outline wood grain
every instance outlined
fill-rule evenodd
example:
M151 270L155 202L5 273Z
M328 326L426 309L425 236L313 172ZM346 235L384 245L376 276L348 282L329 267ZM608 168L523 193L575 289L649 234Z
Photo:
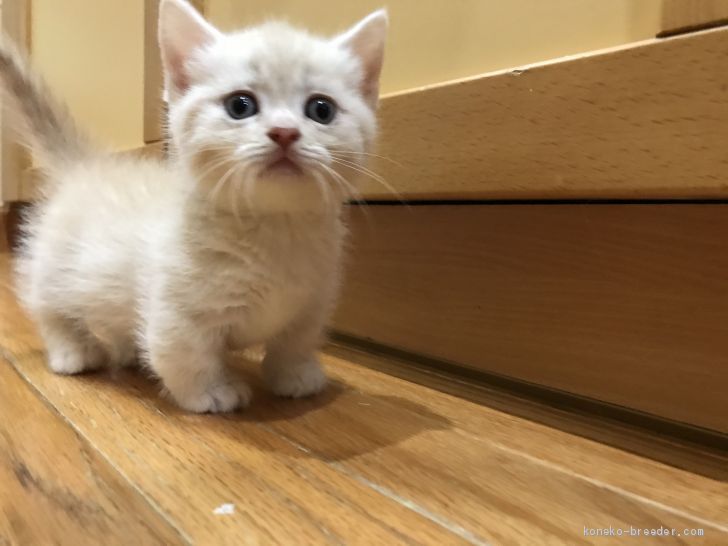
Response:
M717 24L728 24L728 1L724 0L663 0L662 13L662 35L667 35L690 31L695 29Z
M581 522L598 521L610 522L616 527L629 525L629 521L656 518L664 522L666 513L646 512L642 497L612 496L613 486L571 471L563 461L553 465L529 454L532 444L524 451L491 440L489 431L494 425L477 406L462 407L464 412L472 411L474 427L464 430L452 425L457 434L450 430L433 430L376 453L360 452L356 447L380 441L390 433L386 427L373 427L370 423L385 422L405 426L423 418L431 421L433 427L444 418L450 421L440 410L429 405L434 395L419 388L417 395L411 399L403 398L399 390L385 389L398 394L394 397L373 395L375 390L350 378L349 368L341 369L338 377L367 395L338 405L336 416L324 411L295 422L283 420L271 424L271 428L308 450L326 459L338 461L349 470L416 504L421 510L447 514L450 526L471 530L470 540L477 543L506 544L540 543L551 544L591 543L583 535ZM340 418L349 423L347 434L322 441L317 431L331 429ZM710 540L723 540L725 526L721 523L709 530ZM687 513L678 510L667 518L678 517L680 522L665 524L670 528L687 523ZM568 461L576 456L570 447L562 454ZM424 414L417 405L427 399L428 411ZM574 438L561 437L569 446ZM716 495L721 493L719 485L714 483ZM556 501L543 503L549 497ZM447 510L455 504L456 510Z
M517 450L548 465L554 465L568 472L603 483L657 503L676 508L686 513L720 522L725 521L728 510L728 454L709 451L696 446L686 446L670 438L660 437L649 432L553 408L501 390L479 388L478 403L464 403L465 390L474 386L466 381L453 382L449 380L447 385L456 395L430 391L426 393L428 409L447 419L458 428L477 436L487 435L488 440L506 449ZM334 377L356 389L364 389L371 394L384 394L394 392L405 401L416 402L423 399L422 379L410 376L403 380L391 377L391 370L402 370L402 363L396 360L355 350L345 346L330 346L326 348L325 360ZM371 367L383 368L390 373L371 373Z
M60 544L60 537L65 537L65 544L88 544L128 545L130 536L139 544L173 545L186 542L141 495L132 487L77 434L41 402L8 362L0 357L0 484L0 544Z
M667 198L686 197L707 198L728 196L728 155L725 150L728 132L728 30L722 29L633 45L429 87L385 97L380 105L381 133L378 153L398 163L374 158L370 169L384 177L405 199ZM372 178L362 184L362 195L368 199L396 200L396 196Z
M584 526L633 526L704 529L703 538L664 537L639 540L641 544L717 544L728 539L726 522L714 517L726 495L720 484L625 453L613 454L575 436L542 427L413 384L404 389L401 381L327 358L336 380L324 397L298 401L274 399L261 391L256 373L244 362L239 370L253 382L257 398L248 412L224 417L186 415L160 400L153 385L142 376L124 373L112 381L103 374L71 378L54 376L45 368L38 338L15 304L6 282L0 282L0 346L23 377L149 500L192 542L208 544L338 543L357 544L524 544L616 544L620 541L583 535ZM637 482L627 490L601 478L615 478L605 471L595 478L579 472L592 464L598 466L613 455L614 461L608 470ZM640 488L669 489L673 484L688 497L671 502L668 492L653 491L651 497L639 494ZM237 506L233 517L214 516L210 511L224 501ZM539 449L562 457L559 465L539 457ZM523 437L506 443L504 438L517 433L523 424ZM691 497L706 497L685 511ZM543 447L529 443L530 438L552 444Z
M473 205L469 206L383 206L352 210L353 249L343 296L334 324L338 331L381 344L647 412L653 415L727 432L728 340L724 324L728 324L728 205Z

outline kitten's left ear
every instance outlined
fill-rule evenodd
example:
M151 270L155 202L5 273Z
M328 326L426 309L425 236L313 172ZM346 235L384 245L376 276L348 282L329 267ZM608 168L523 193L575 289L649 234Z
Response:
M182 94L191 84L187 70L187 64L194 51L218 39L222 34L204 19L186 0L161 0L159 10L159 26L158 36L165 77L164 101L168 101Z
M388 24L388 17L386 9L381 9L370 14L346 32L334 39L336 43L350 49L361 62L363 71L362 91L366 99L374 109L377 105L379 93L379 82L384 56L385 43Z

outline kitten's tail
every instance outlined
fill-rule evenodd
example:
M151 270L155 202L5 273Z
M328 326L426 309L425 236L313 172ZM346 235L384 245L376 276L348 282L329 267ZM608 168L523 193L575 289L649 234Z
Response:
M26 56L20 53L13 43L7 39L1 39L0 44L0 82L5 91L4 96L10 99L13 111L20 114L16 124L22 143L30 148L35 158L40 162L40 166L52 170L60 163L64 164L84 158L91 153L91 146L78 130L73 120L65 107L55 102L47 86L40 76L32 70Z

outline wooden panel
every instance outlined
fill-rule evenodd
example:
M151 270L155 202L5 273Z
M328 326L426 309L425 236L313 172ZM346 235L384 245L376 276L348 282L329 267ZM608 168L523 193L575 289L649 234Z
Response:
M538 198L728 197L726 144L728 136L728 30L720 29L662 40L653 40L636 45L420 89L390 96L382 100L380 153L399 164L384 160L374 160L371 169L385 178L404 197L414 199ZM362 187L365 198L391 200L396 197L371 178Z
M5 203L11 202L19 199L20 189L20 173L29 164L27 154L23 148L16 142L17 136L8 123L4 121L6 114L0 107L0 208ZM0 3L0 26L3 34L11 38L17 43L30 47L29 16L29 8L27 0L6 0Z
M144 122L144 142L148 143L158 141L162 138L162 121L163 103L161 99L163 87L163 77L157 31L159 0L145 0L144 11Z
M0 484L0 544L60 544L59 537L63 537L63 544L86 544L125 545L132 536L140 544L172 545L185 543L181 536L161 517L153 507L59 417L46 407L20 378L8 362L0 357Z
M662 25L663 30L661 35L668 35L683 32L714 25L728 23L728 0L663 0Z
M462 206L369 207L367 216L358 208L352 208L353 250L343 297L335 323L336 330L393 347L599 399L679 421L728 432L728 334L728 205L476 205Z
M39 342L0 278L0 348L10 356L15 367L33 387L170 520L179 528L189 543L240 544L314 543L383 544L611 544L607 538L583 536L584 526L701 529L704 534L689 543L710 544L724 542L728 529L722 519L726 485L623 452L613 453L580 438L416 386L403 387L400 381L326 357L336 379L326 395L311 400L285 401L263 393L246 363L239 371L251 379L258 398L243 415L199 416L182 413L158 397L155 386L142 376L121 372L114 380L103 374L69 378L52 375L43 365ZM684 544L680 537L641 537L640 544ZM233 516L217 516L211 511L225 501L236 505ZM587 460L600 467L598 476L580 473ZM554 464L538 455L559 449L561 459ZM528 442L535 437L546 446Z

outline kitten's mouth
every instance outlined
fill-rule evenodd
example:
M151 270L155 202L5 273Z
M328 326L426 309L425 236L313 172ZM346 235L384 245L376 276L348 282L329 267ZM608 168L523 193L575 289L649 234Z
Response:
M273 160L265 167L264 172L270 174L278 174L292 176L298 176L303 174L303 169L292 159L286 156L280 157Z

